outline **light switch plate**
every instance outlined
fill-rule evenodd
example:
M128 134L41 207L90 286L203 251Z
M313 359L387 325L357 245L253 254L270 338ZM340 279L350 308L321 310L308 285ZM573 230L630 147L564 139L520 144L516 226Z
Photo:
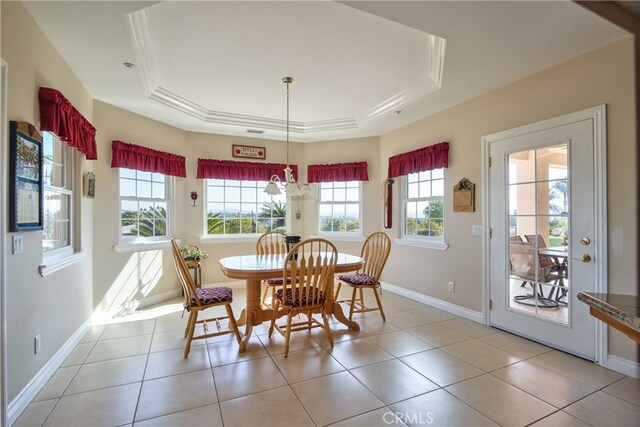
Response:
M13 255L22 254L23 252L23 236L21 235L15 235L13 236L12 253Z
M477 236L482 236L482 226L480 225L473 225L472 228L472 235Z

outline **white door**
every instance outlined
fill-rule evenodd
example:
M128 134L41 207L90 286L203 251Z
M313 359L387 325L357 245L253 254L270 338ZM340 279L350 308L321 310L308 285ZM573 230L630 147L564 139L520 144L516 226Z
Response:
M578 291L602 291L602 270L606 271L606 258L598 259L603 253L604 234L598 225L601 219L596 217L604 198L599 191L603 179L596 165L601 153L596 148L601 145L600 124L595 118L577 114L516 129L484 138L490 161L489 173L489 207L488 218L491 235L488 241L489 317L491 325L501 328L591 360L595 359L596 324L586 305L577 300Z

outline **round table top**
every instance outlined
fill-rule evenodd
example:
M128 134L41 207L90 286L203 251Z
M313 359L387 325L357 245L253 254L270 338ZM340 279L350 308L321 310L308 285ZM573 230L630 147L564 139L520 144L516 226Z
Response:
M238 279L253 279L257 280L275 277L282 272L284 264L285 254L279 254L275 255L245 255L223 258L218 261L224 274L228 277ZM351 255L342 253L338 253L336 268L336 273L348 272L360 269L364 264L364 259L358 256Z

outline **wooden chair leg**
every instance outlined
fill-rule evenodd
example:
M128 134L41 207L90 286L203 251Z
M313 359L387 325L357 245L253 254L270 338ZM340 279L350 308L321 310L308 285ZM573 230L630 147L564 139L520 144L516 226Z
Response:
M236 320L235 319L232 308L230 303L224 305L228 316L229 318L229 323L231 328L234 332L234 334L239 345L240 345L241 341L241 336L240 336Z
M276 292L276 286L270 286L271 290L271 308L275 310Z
M266 285L265 286L265 287L262 298L261 302L261 306L264 306L266 303L267 294L269 290L270 286ZM273 298L273 295L272 296Z
M365 309L366 305L365 304L364 297L363 288L361 288L359 289L360 299L360 304L362 309Z
M291 323L292 321L293 311L289 311L291 312L287 315L287 321L285 337L285 350L284 357L287 358L288 356L291 332Z
M186 327L185 328L184 337L186 338L188 335L189 330L191 326L192 320L193 322L193 317L195 313L194 311L190 311Z
M190 324L189 332L187 338L187 342L185 346L184 354L184 358L187 358L190 352L191 343L193 339L194 332L197 321L198 314L198 310L193 310L190 317L194 317Z
M378 288L374 287L372 289L377 302L378 308L380 312L382 318L386 323L386 317L383 310L382 305L380 298L378 294Z
M357 295L357 289L355 286L353 289L351 303L350 302L349 320L352 320L352 318L354 311Z
M334 343L331 332L328 320L328 318L325 311L324 310L321 312L324 324L324 328L329 340L330 346L334 348Z
M334 296L334 300L339 300L339 295L342 283L340 282L342 281L338 281L337 287Z
M275 300L275 305L273 317L272 317L270 325L268 334L269 338L272 336L273 331L275 327L276 319L277 316L276 315L280 304L279 300Z

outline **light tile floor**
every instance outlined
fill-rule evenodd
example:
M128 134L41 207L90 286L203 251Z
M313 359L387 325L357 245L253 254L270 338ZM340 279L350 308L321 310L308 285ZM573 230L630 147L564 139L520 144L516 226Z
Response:
M285 359L282 336L267 337L267 324L256 328L246 353L239 354L232 335L194 342L188 360L182 357L186 317L182 318L180 301L175 300L137 312L112 323L93 327L19 418L14 426L314 426L333 425L354 426L423 425L474 426L494 425L515 426L640 426L640 381L533 342L473 322L385 291L382 298L389 319L384 324L376 311L356 316L362 331L352 332L339 323L332 323L335 345L332 350L322 330L293 334L290 355ZM238 316L244 303L244 289L234 289L234 313Z

